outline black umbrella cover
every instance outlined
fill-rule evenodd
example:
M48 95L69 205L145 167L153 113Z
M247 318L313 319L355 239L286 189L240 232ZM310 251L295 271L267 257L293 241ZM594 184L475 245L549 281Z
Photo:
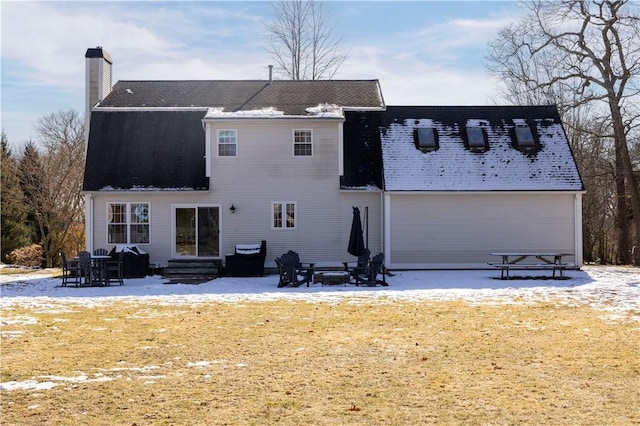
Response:
M351 228L349 244L348 245L348 253L354 256L359 256L363 254L365 250L365 244L364 242L362 225L360 216L360 212L358 207L353 207L353 219Z

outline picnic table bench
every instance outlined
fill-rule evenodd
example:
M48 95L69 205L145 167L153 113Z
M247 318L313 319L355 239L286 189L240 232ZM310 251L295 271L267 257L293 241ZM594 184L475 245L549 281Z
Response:
M497 252L490 255L501 257L501 262L489 262L489 265L501 270L501 279L509 279L509 272L513 270L552 270L552 279L563 279L563 271L568 268L568 264L562 262L562 256L571 256L571 253L535 252ZM556 276L556 271L559 274Z

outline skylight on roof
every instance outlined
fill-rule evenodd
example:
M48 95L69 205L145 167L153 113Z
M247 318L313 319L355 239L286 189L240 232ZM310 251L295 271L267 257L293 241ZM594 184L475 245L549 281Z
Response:
M535 142L530 126L525 123L519 122L515 124L515 129L516 143L520 149L529 149L535 147Z
M473 151L484 151L488 150L488 145L486 135L481 127L472 126L468 126L466 129L468 144L468 148Z
M437 132L435 128L431 127L419 127L414 130L414 141L417 148L424 152L432 151L437 150L439 146L438 141Z

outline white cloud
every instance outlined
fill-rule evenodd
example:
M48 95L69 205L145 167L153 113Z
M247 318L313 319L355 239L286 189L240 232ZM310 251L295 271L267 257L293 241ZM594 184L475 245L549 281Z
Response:
M2 2L3 126L11 140L28 138L35 123L25 124L32 117L40 117L60 109L75 108L82 112L84 91L84 55L88 47L102 46L112 55L114 80L231 79L267 79L267 65L273 61L262 47L265 39L263 22L272 8L268 2L225 2L17 2ZM417 28L390 23L388 28L371 28L342 45L349 53L349 58L336 78L380 79L385 98L389 104L485 104L495 84L484 72L481 56L487 41L513 17L490 17L486 19L455 19L421 22ZM353 9L349 19L359 19L358 13L368 9L371 4L346 2L330 5Z
M242 50L231 42L241 35L247 38L247 31L257 32L260 24L255 16L233 13L215 6L215 2L192 3L187 7L168 7L147 5L142 12L139 4L117 3L47 3L15 2L3 4L3 58L25 66L28 84L47 85L76 89L84 85L84 53L88 47L103 46L114 58L114 76L128 79L179 78L185 79L235 77L241 76L233 60L249 65L259 47L246 45ZM198 23L216 17L222 21L211 21L211 26ZM199 22L193 22L195 15Z

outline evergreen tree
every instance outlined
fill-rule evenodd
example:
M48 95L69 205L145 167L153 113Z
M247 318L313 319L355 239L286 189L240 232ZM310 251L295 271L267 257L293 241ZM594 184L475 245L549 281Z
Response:
M5 133L2 131L1 140L1 165L0 163L1 185L1 245L0 260L6 261L6 255L15 249L29 245L31 241L32 232L27 224L27 215L24 206L23 194L20 185L19 177L17 173L16 160L12 156Z
M47 190L43 184L42 179L44 175L39 152L33 141L28 141L24 147L23 154L18 163L18 173L23 196L23 204L27 207L26 222L31 231L33 241L40 244L46 231L40 226L41 221L38 215L41 214L40 202L41 196Z

